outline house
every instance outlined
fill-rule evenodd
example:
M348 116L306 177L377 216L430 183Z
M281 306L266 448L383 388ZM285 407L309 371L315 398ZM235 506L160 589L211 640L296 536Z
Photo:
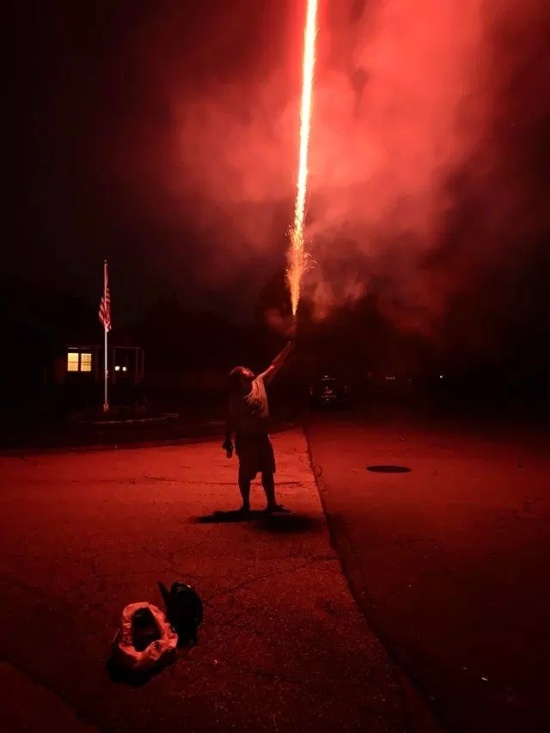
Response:
M42 403L51 405L54 411L62 405L101 405L103 400L104 365L103 328L98 319L97 308L81 298L39 283L10 280L0 282L0 323L4 337L3 346L3 358L0 364L0 407L20 410L22 405ZM132 329L120 326L108 334L108 361L110 393L114 401L132 399L139 393L144 379L144 349Z
M64 402L74 406L100 404L103 396L105 366L104 345L101 341L102 330L100 324L93 334L82 329L64 333L63 346L58 349L49 371L49 380L62 395ZM107 372L110 401L114 403L134 402L140 396L145 374L145 362L144 351L130 331L120 327L108 333Z
M70 384L103 383L105 366L104 345L96 342L89 338L73 338L67 338L63 351L54 360L51 371L52 381L56 384ZM109 335L107 361L108 383L113 386L127 386L136 387L143 384L145 369L144 349L124 334L116 333Z

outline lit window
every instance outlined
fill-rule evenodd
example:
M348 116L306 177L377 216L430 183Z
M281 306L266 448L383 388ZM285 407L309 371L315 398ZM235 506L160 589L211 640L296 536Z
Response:
M79 371L79 352L68 352L67 357L67 371L71 372L75 372Z
M88 352L68 351L67 356L67 372L92 372L92 353Z
M92 353L80 353L80 372L92 372Z

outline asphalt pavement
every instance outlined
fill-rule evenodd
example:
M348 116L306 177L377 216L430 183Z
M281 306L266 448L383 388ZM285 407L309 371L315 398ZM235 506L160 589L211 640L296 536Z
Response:
M548 431L540 423L531 426L524 420L520 427L504 420L478 421L462 416L461 421L414 420L394 413L391 419L354 419L347 415L319 418L309 423L308 432L313 466L317 475L331 533L357 601L394 660L414 682L449 730L461 733L536 733L550 729L548 682L550 596L547 591L550 565L550 464Z
M437 730L427 708L391 660L354 602L329 538L303 432L295 430L274 435L279 500L292 508L292 514L267 516L259 511L248 521L235 521L233 510L239 505L235 461L227 459L219 446L211 443L134 449L108 449L98 452L0 457L0 689L0 731L65 731L145 732L152 731L368 731L372 733L427 733ZM160 579L166 584L180 579L194 586L206 604L197 646L181 650L178 660L141 685L131 684L112 674L108 664L110 648L124 605L139 601L162 604L156 585ZM261 487L253 487L252 508L261 511L265 501Z
M177 415L168 414L164 417L151 419L114 419L110 421L88 419L51 422L36 422L19 426L3 425L0 431L0 455L4 455L54 450L63 451L78 449L102 449L112 447L133 445L140 446L166 442L195 442L219 437L224 425L223 419L201 418L190 420Z
M29 420L19 423L5 418L0 425L0 455L13 455L47 451L92 450L127 446L142 447L171 443L189 443L217 439L223 434L225 423L223 407L215 411L206 407L186 413L168 412L151 417L139 413L122 415L116 413L97 416L84 415L55 420ZM298 419L296 414L285 414L272 417L272 433L294 426Z

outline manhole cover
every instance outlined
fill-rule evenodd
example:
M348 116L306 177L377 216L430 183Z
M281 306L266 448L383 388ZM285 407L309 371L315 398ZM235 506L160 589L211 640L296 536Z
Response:
M367 470L372 472L387 473L408 473L412 471L409 467L392 465L374 465L369 467L368 465Z

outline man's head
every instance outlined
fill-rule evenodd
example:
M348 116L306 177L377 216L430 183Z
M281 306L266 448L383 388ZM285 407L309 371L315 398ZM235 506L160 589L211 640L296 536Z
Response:
M255 379L255 375L249 368L242 366L237 366L230 371L229 378L234 389L245 389L250 388L251 383Z

